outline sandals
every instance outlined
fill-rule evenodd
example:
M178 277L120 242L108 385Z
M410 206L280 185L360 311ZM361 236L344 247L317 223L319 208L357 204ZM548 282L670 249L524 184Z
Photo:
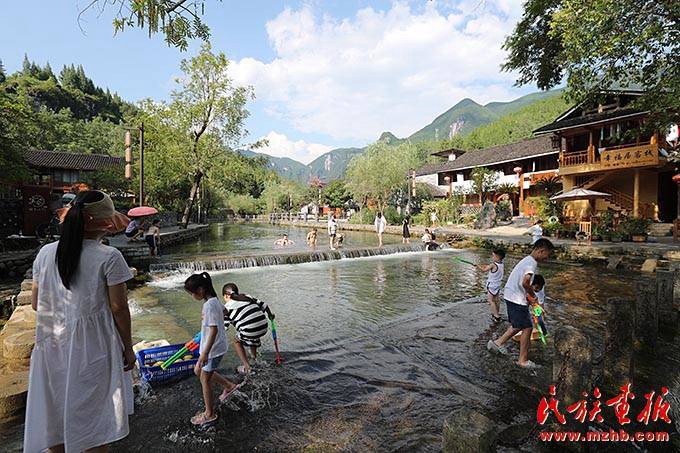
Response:
M492 352L498 353L503 355L507 355L508 353L507 349L503 346L498 346L493 340L489 340L487 344L487 349Z
M211 417L206 417L208 416L204 412L200 412L191 418L191 423L196 426L205 426L210 424L216 421L217 419L217 414L215 414Z
M245 366L241 365L236 369L239 374L247 375L251 373L252 369L253 368L246 369Z
M516 364L520 367L526 369L535 369L539 367L538 365L530 360L528 360L523 364L516 362Z
M219 397L218 400L219 398L220 403L223 403L227 401L235 392L237 390L243 385L243 383L239 383L229 390L225 389Z
M496 316L492 314L491 317L492 324L497 324L501 322L502 321L502 317L500 316Z

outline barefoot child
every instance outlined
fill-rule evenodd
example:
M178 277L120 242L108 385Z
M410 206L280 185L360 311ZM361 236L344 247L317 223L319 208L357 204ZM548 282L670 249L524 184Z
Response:
M251 371L245 348L247 345L250 349L253 359L257 359L257 350L261 345L261 338L267 333L268 325L265 316L265 312L271 321L276 317L264 302L244 294L240 294L237 285L233 283L228 283L223 287L224 309L224 332L230 323L235 327L234 347L242 365L237 368L238 373L247 374Z
M205 406L205 411L197 414L190 420L192 424L201 426L214 422L217 418L214 405L211 384L215 382L222 386L224 390L219 398L220 402L225 401L240 386L231 382L216 372L223 355L227 352L228 345L225 331L222 327L223 319L223 308L215 292L210 276L206 271L200 274L191 275L185 282L184 289L197 301L204 301L202 309L202 326L201 330L200 355L194 370L195 374L200 378Z
M479 265L478 268L483 272L488 272L486 287L487 300L490 306L492 323L499 323L501 319L499 308L500 303L499 298L502 280L504 275L504 266L503 262L505 255L505 251L501 249L495 249L492 253L492 263L485 265Z
M506 354L508 352L503 345L518 332L522 332L518 365L527 368L535 368L536 364L528 359L528 352L532 328L532 323L529 311L527 297L537 298L531 285L532 277L536 273L538 262L547 260L554 249L554 245L548 239L540 238L534 244L531 254L522 259L513 269L505 285L504 293L508 314L508 318L511 325L501 337L496 340L489 340L487 347L490 351Z

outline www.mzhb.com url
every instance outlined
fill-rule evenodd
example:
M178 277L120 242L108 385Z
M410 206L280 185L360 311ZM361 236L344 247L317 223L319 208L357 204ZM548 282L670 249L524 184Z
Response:
M543 442L625 442L629 441L638 442L642 441L655 442L669 442L669 432L638 431L631 433L624 430L611 430L609 431L589 431L584 433L578 432L556 432L544 431L539 433L539 440Z

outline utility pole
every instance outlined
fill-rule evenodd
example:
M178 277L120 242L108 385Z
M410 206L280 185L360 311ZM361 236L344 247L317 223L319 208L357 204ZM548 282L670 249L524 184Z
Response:
M133 157L131 145L131 135L130 130L137 129L139 133L139 146L140 150L139 167L140 174L139 177L139 204L141 207L144 203L145 196L144 187L144 126L142 122L141 126L135 128L131 127L126 128L125 137L125 179L132 179L132 169Z
M140 152L140 183L139 194L140 192L139 201L140 206L144 205L145 194L144 189L144 126L142 122L139 127Z

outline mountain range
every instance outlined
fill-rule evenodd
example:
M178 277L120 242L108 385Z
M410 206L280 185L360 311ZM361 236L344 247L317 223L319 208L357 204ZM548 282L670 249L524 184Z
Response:
M536 102L561 94L561 90L548 91L529 94L508 102L492 102L482 105L469 98L465 98L446 111L435 118L432 122L402 140L390 132L383 132L378 140L386 143L395 145L405 141L409 141L414 143L441 140L458 136L465 136L480 126L492 123L507 115L518 111ZM342 178L351 159L364 152L365 148L340 148L334 149L322 155L307 165L289 158L276 157L265 154L246 150L240 152L248 157L260 154L268 157L271 168L283 177L303 183L307 183L312 177L317 176L323 181L327 182L336 179Z

